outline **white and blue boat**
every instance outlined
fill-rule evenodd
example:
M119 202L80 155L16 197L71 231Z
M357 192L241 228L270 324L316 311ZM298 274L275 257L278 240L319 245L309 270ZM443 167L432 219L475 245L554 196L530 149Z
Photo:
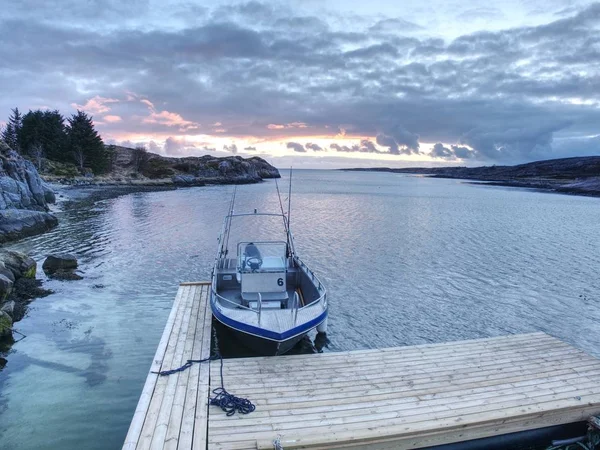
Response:
M293 237L289 227L289 212L284 214L280 198L281 213L261 213L257 212L234 214L235 191L227 214L224 220L213 271L210 300L213 316L226 327L233 331L234 336L245 346L260 355L279 355L287 352L310 331L316 328L320 334L326 332L328 310L326 289L316 276L296 254Z

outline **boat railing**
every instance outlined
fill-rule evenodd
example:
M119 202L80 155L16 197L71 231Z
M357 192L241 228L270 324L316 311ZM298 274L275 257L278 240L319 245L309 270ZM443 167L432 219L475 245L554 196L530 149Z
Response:
M233 301L222 296L217 293L215 287L211 286L212 293L218 301L219 302L223 302L229 304L235 308L239 308L257 313L258 313L258 311L254 309Z
M294 292L294 294L290 308L292 316L293 324L296 326L299 307L299 299L298 292Z
M258 294L258 300L257 304L258 312L257 310L258 316L258 324L260 327L261 323L262 305L262 296L260 292Z
M324 311L327 307L327 301L326 290L319 279L314 273L300 258L295 258L300 266L311 279L316 286L320 295L318 299L298 309L306 309L313 306L320 304Z

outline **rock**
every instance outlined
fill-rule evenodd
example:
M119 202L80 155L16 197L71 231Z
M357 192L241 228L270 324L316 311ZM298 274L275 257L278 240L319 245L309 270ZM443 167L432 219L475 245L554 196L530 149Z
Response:
M40 211L16 209L7 209L5 210L0 210L0 243L15 240L42 233L51 229L58 224L57 218L52 214Z
M5 358L1 357L0 358L0 370L2 370L5 366L7 364L7 360Z
M0 337L4 337L7 336L12 335L12 326L13 322L12 319L9 314L3 311L0 311Z
M61 254L52 254L47 257L42 266L43 269L46 274L53 274L58 271L67 271L76 269L78 265L76 257L71 254L63 253Z
M15 301L11 300L3 304L0 310L1 311L5 312L10 315L13 319L14 321L14 314L16 305Z
M43 183L42 185L44 193L44 197L47 204L54 204L56 201L56 196L53 189L49 186L47 184Z
M32 162L27 160L7 146L4 142L0 140L0 243L44 232L48 230L57 224L57 218L47 212L49 200L53 200L54 194L49 187L45 186Z
M0 261L0 275L2 275L14 282L15 281L15 277L12 271L6 267L4 262L2 261Z
M20 303L27 302L35 298L44 297L53 293L54 291L42 288L42 281L34 278L19 278L14 284L12 297Z
M3 275L0 275L0 302L4 301L12 292L14 283L9 279Z
M12 272L13 278L8 277L13 281L22 277L31 278L35 278L37 266L35 260L34 260L26 254L21 252L16 251L0 250L0 260L5 268Z
M69 270L58 270L49 275L50 277L54 279L66 281L80 280L84 278L83 277L73 271Z
M194 185L196 181L196 177L195 177L191 175L177 175L172 177L172 182L177 185L183 185L190 186Z

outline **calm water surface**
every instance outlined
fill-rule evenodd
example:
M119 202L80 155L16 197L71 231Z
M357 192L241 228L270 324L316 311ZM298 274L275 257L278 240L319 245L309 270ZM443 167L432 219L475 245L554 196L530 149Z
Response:
M440 180L391 174L320 171L295 171L292 223L298 252L327 285L330 294L329 351L417 344L544 330L600 358L600 199L559 195L516 189L472 185L453 180ZM64 251L77 253L86 279L74 282L49 281L44 284L56 293L33 302L28 315L15 327L28 336L13 346L6 368L0 374L0 448L5 449L120 449L180 281L208 280L221 224L232 188L223 186L136 194L101 201L79 210L61 213L59 228L11 247L31 253L39 263L49 252ZM278 208L274 181L238 188L237 212Z

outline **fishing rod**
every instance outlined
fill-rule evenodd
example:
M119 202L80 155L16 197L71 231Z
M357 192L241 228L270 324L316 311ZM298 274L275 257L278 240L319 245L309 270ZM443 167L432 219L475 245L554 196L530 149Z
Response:
M221 253L225 256L227 255L228 251L228 244L230 233L232 216L234 211L234 207L237 189L237 185L235 185L229 209L229 213L227 217L226 228L227 235L226 238L225 242L225 246Z
M291 256L290 237L290 233L289 224L286 218L281 197L280 191L279 189L277 180L275 180L276 184L276 188L278 196L282 218L285 230L286 230L287 246L286 245L287 249L288 256Z

